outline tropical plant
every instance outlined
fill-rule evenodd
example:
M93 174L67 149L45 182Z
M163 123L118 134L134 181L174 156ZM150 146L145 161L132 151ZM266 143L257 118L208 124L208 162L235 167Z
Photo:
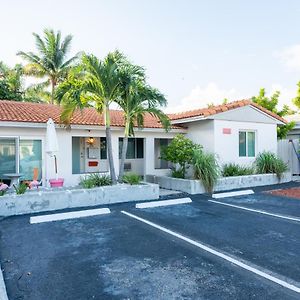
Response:
M259 92L259 95L257 96L252 97L252 101L257 104L282 117L283 117L289 114L292 114L293 112L289 107L288 105L284 105L282 109L278 109L278 105L280 93L281 92L277 91L272 95L269 97L266 96L265 89L261 88ZM277 135L278 139L282 139L286 137L289 131L294 128L295 124L296 123L292 121L284 125L278 126L277 129Z
M275 173L280 181L281 177L282 178L283 173L287 171L288 167L286 163L281 159L277 157L274 153L268 151L264 151L264 152L258 154L256 159L255 162L256 169L259 174L271 173Z
M121 81L120 92L121 96L118 103L124 113L125 128L124 129L124 137L122 147L119 175L120 182L122 181L128 144L128 139L130 136L134 136L134 127L137 126L143 129L145 115L149 114L158 119L166 130L170 127L170 122L168 116L158 107L166 106L167 102L166 98L157 89L153 88L146 84L144 69L136 65L133 65L128 62L121 67Z
M13 186L15 190L17 195L20 195L25 193L28 187L25 183L20 183L18 186L14 185Z
M181 174L181 178L185 178L186 170L187 166L193 162L194 152L196 149L201 150L202 146L196 144L192 141L181 134L177 134L172 140L169 145L161 149L161 158L165 160L179 165L179 170L175 164L174 169L179 172L172 173L177 175Z
M111 185L112 182L110 177L106 175L103 175L95 173L94 174L90 174L80 179L80 185L87 189L97 187Z
M222 171L222 175L223 177L238 176L251 175L255 173L255 170L253 166L242 166L238 164L233 163L229 163L224 165Z
M201 180L204 187L206 191L210 193L212 192L215 185L220 174L220 168L217 161L215 154L207 152L197 149L196 148L193 152L193 159L194 177L197 179Z
M137 185L141 182L141 178L138 174L131 172L126 172L123 176L122 180L124 180L122 181L131 185Z
M110 52L102 61L93 55L83 55L82 57L81 64L73 70L65 81L60 84L57 90L56 97L62 102L63 108L61 119L64 123L69 124L74 113L78 108L83 109L84 107L91 106L95 107L98 112L104 116L104 123L106 130L106 136L110 173L113 184L117 183L114 165L112 151L110 108L110 105L114 102L118 101L120 97L120 66L126 57L118 51Z
M0 62L0 99L19 101L23 101L23 94L24 90L23 83L23 69L22 65L18 64L16 65L12 68L10 68L2 62Z
M43 84L51 87L51 103L53 104L55 100L55 90L58 84L67 77L68 72L78 57L78 54L70 58L67 58L71 46L72 36L68 34L62 41L61 31L55 32L51 29L44 29L44 38L34 32L35 43L38 53L19 51L21 52L16 53L29 63L24 68L25 74L39 78L46 78L46 80Z

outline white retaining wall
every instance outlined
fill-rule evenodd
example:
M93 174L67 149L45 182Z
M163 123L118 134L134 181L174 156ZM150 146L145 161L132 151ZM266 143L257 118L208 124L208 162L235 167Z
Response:
M262 174L242 176L230 177L225 177L218 179L216 186L214 187L214 191L222 191L252 187L270 185L287 182L290 182L292 179L291 173L284 173L283 178L279 181L276 174ZM202 183L200 180L181 179L164 176L147 175L145 181L159 184L160 187L167 189L180 191L185 192L191 194L202 194L206 192Z
M59 210L69 208L84 207L134 201L157 199L159 198L159 186L156 184L147 183L139 185L106 186L97 188L87 189L62 190L52 191L36 191L28 192L22 195L12 195L10 194L0 197L0 216L7 216L24 214L47 211Z

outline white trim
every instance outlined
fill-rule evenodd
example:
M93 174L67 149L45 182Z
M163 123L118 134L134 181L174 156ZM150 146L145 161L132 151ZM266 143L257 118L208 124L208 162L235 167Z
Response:
M0 126L3 127L7 127L28 128L37 128L46 129L46 123L21 122L1 121L0 122ZM96 130L105 131L105 126L99 125L79 125L73 124L75 125L71 125L71 129L90 130ZM155 128L149 127L141 128L135 127L135 132L166 132L165 129L161 128ZM176 132L183 133L187 132L187 129L185 128L180 129L176 128L172 128L169 132L169 133ZM124 130L124 126L111 126L111 130L114 131L122 131ZM55 128L60 129L67 129L61 124L55 124Z
M271 213L267 212L263 210L258 210L245 207L231 204L227 203L225 203L213 200L208 200L208 202L212 202L213 203L218 204L235 208L248 211L257 213L270 216L279 218L293 221L300 222L300 218L294 217L290 217L283 215Z
M245 156L241 156L238 148L239 156L238 157L243 159L247 158L252 159L256 157L257 151L257 130L249 129L238 129L238 147L240 146L240 133L245 132L246 134L245 145L246 143L246 154ZM248 153L248 133L254 133L254 140L255 144L254 151L254 156L249 156Z
M149 208L165 206L175 205L182 204L191 203L192 201L191 199L187 197L188 198L181 198L169 200L159 201L155 201L140 203L136 204L136 208L141 208L139 209L145 208Z
M109 214L111 209L107 208L101 208L99 209L93 209L87 210L62 213L45 215L30 217L30 224L35 224L39 223L57 221L70 219L86 217L100 215L105 214Z
M246 264L247 263L232 257L222 252L216 250L201 243L175 232L164 227L125 211L120 212L124 214L139 221L171 235L186 242L195 246L207 252L223 259L244 269L262 277L286 288L295 292L300 293L300 287L294 285L286 281L273 276L269 270L262 270L257 267L251 266L250 263Z
M219 199L219 198L232 197L236 196L247 195L254 194L254 191L252 190L243 190L239 191L227 192L222 193L218 193L212 194L212 198Z

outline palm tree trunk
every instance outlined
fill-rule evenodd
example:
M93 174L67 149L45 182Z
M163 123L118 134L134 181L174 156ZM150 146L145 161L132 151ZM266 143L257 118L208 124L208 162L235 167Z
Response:
M112 148L111 127L110 129L110 114L109 107L107 106L104 107L105 113L105 117L106 135L107 146L108 156L109 165L111 180L112 180L112 184L116 184L117 182L114 165L113 159Z
M55 83L54 79L51 79L51 104L54 104L54 95L55 87Z
M119 175L119 182L120 182L124 181L122 180L124 173L124 168L126 156L128 146L128 142L129 130L127 125L125 125L125 131L123 141L122 150L120 166Z

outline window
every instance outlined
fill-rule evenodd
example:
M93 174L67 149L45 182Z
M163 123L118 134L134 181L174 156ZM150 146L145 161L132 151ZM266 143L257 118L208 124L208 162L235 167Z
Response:
M107 148L106 137L101 137L100 140L100 158L103 159L107 159Z
M18 158L17 151L17 145L18 139L16 138L0 138L0 177L3 177L3 174L8 173L14 173L18 171L17 168L17 156Z
M34 173L34 169L38 169L38 179L39 181L42 177L42 144L41 140L20 140L20 147L19 145L20 151L20 173L22 173L23 174L22 179L28 180L32 180L33 178Z
M240 131L239 134L239 156L242 157L255 157L255 132L253 131Z
M6 173L11 173L20 172L22 175L21 180L32 180L34 173L34 169L38 168L38 179L40 180L42 177L42 140L20 140L17 138L0 138L0 179Z
M128 144L126 156L126 159L140 159L144 158L144 139L142 138L128 138ZM121 158L123 142L123 138L119 138L119 158Z

